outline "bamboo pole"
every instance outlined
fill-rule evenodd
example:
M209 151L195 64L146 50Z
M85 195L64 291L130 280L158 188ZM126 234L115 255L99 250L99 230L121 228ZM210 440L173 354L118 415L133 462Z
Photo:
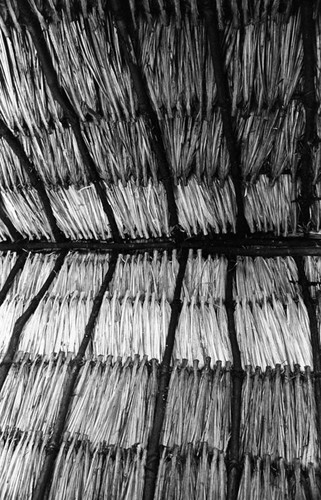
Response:
M221 50L222 42L220 35L219 30L216 8L210 0L202 0L202 11L205 19L205 23L212 59L217 90L217 95L218 103L221 113L223 125L223 131L225 136L231 164L231 174L235 190L237 209L238 211L236 229L239 234L249 233L249 228L244 213L244 202L242 188L241 157L239 148L234 130L234 126L232 118L232 110L227 77L224 67L224 57Z
M170 367L177 327L182 306L181 295L181 291L188 258L188 251L183 249L179 261L179 269L176 282L174 297L171 306L171 316L166 341L166 345L160 371L159 380L159 388L156 401L156 405L153 426L148 442L146 463L145 468L145 478L143 500L153 500L155 491L160 457L160 437L165 415L168 392L168 388L170 379Z
M228 263L226 285L225 303L228 321L228 331L231 345L233 362L232 379L231 425L231 435L228 447L228 463L227 496L228 500L237 500L241 476L240 471L240 435L242 400L242 385L244 374L242 367L240 350L238 345L234 313L235 308L233 296L233 283L236 278L236 267L237 263L235 258L229 258Z
M54 470L54 465L60 446L67 415L71 402L76 381L82 365L84 356L89 343L92 337L97 318L102 304L103 298L108 286L112 279L116 267L117 259L116 253L113 253L110 260L109 267L98 293L95 298L90 316L86 326L84 335L77 354L75 358L70 362L69 371L65 383L62 397L59 406L58 416L54 425L53 432L47 446L45 459L33 496L33 500L42 500L45 496L45 492L48 485L51 480Z
M309 232L310 220L310 207L313 200L313 157L312 146L316 139L316 110L317 108L314 83L316 63L315 57L316 49L316 45L315 22L313 18L313 10L314 8L312 0L303 0L301 3L301 27L303 42L303 63L304 85L303 100L305 111L305 131L302 146L301 167L300 171L301 181L301 223L305 232Z
M2 305L13 282L18 273L23 267L26 261L28 254L27 252L23 251L20 255L16 261L9 274L1 290L0 291L0 306Z
M60 87L57 74L54 68L50 53L37 16L33 13L28 0L17 0L17 2L22 19L30 33L41 63L45 78L50 89L53 97L61 106L71 126L77 142L84 164L87 168L90 179L94 185L98 196L101 202L108 219L114 241L119 242L121 240L115 219L113 211L109 203L104 189L102 180L99 175L97 168L83 138L80 123L77 114L72 105L64 89Z
M321 380L320 376L321 372L321 352L318 323L316 312L316 306L315 302L312 298L309 288L309 283L305 273L303 257L296 257L295 260L298 271L298 280L301 286L304 303L308 313L312 347L313 363L313 371L315 375L314 391L315 395L318 439L319 448L321 444Z
M43 208L51 228L53 234L56 241L63 241L65 238L63 233L59 228L51 206L51 204L43 183L32 162L28 158L19 140L13 134L1 118L0 120L0 136L3 137L19 160L29 178L31 184L36 190L43 206Z
M64 263L65 256L67 252L63 250L58 257L52 270L41 288L34 298L31 301L29 305L22 315L16 320L7 350L0 365L0 392L2 388L14 359L15 354L18 348L20 336L26 323L34 312L51 284Z
M129 68L133 84L137 97L140 111L146 120L151 133L151 142L157 159L159 170L158 178L163 183L166 192L169 211L169 222L174 235L178 239L182 239L182 233L179 228L177 208L174 193L173 185L174 181L170 166L167 157L161 131L160 125L155 110L153 109L152 100L149 94L147 84L143 74L139 63L140 59L136 34L126 13L130 11L126 0L119 1L115 0L111 0L111 7L115 19L122 51Z

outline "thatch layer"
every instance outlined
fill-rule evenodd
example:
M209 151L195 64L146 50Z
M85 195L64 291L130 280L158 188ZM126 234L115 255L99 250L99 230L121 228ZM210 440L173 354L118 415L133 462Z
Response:
M19 255L0 254L0 359L0 498L113 498L240 498L320 498L321 380L319 297L321 266L318 258L302 258L312 251L320 254L320 119L320 11L318 3L269 0L251 1L129 0L122 4L101 0L6 0L0 4L0 130L7 142L0 140L0 232L1 248L15 248ZM286 255L293 251L294 258L242 258L237 255ZM27 250L45 248L63 253L27 255ZM89 252L66 253L72 248L89 248ZM94 247L106 253L90 253Z
M317 417L314 393L314 382L309 368L307 367L303 375L297 365L295 373L291 373L287 365L283 372L278 364L273 371L269 366L264 374L258 367L255 371L248 367L243 385L241 435L240 441L242 453L248 454L253 457L269 455L272 463L282 458L289 464L298 458L305 469L312 463L317 467L319 463L320 454L317 429Z
M83 491L84 483L94 481L93 470L99 460L101 471L113 466L115 458L122 463L125 456L128 468L136 467L135 456L142 457L152 423L158 380L157 363L146 364L146 359L135 358L123 364L119 361L96 362L86 361L79 374L66 424L64 438L58 454L51 490L54 495L58 486ZM165 448L161 457L156 489L156 497L169 488L191 488L193 484L199 488L213 488L216 482L211 474L219 474L221 487L225 484L224 451L228 443L230 428L231 379L229 365L224 370L219 363L213 372L207 367L199 372L196 363L192 369L183 364L175 364L171 376L167 407L161 441ZM277 475L271 483L280 482L278 488L287 488L287 480L292 484L292 467L300 464L303 476L310 475L312 467L317 467L319 454L316 431L316 416L311 373L308 369L304 374L278 368L262 373L248 368L243 385L241 436L240 446L245 460L240 492L247 486L243 484L249 473L250 457L264 458L269 464L266 474L276 473L282 463L286 473L283 479ZM1 392L0 416L3 445L1 457L8 465L2 470L16 470L11 479L7 474L8 488L16 485L16 475L22 473L23 446L29 445L35 455L30 456L31 471L26 470L25 482L16 491L21 495L26 485L32 490L41 465L36 462L44 453L57 413L57 405L61 397L69 360L60 355L55 359L30 362L26 356L13 366ZM96 488L106 489L111 483L102 480L102 473L96 477ZM144 473L142 469L136 476L136 481L143 481ZM266 477L264 488L268 490L269 481ZM76 474L76 466L85 468ZM108 406L113 410L105 412ZM32 473L34 466L38 472Z
M233 285L234 315L238 340L240 347L242 365L262 366L281 364L313 366L309 318L298 284L298 274L295 262L291 258L253 259L248 257L237 260L235 281ZM176 254L154 252L153 256L147 254L135 256L124 255L118 258L115 273L104 297L94 330L94 339L89 344L86 357L119 356L125 361L128 356L140 355L161 360L165 348L178 264ZM52 284L38 305L34 313L23 329L19 343L19 350L30 353L33 358L62 351L76 353L97 292L108 266L108 254L88 254L70 253ZM202 367L209 356L213 367L218 359L223 362L232 361L226 309L224 304L227 260L222 258L203 257L199 251L195 257L190 253L182 286L182 309L177 328L173 354L173 359L187 359L190 367L197 358ZM28 258L21 273L16 276L0 309L4 325L1 336L1 353L5 352L15 321L28 306L33 295L37 293L46 276L45 269L49 273L56 259L56 255L40 254ZM318 273L319 259L307 260L307 278L315 283L321 280ZM3 258L3 277L7 276L13 262L6 254Z
M165 181L165 191L158 189L157 182L163 175L159 166L159 152L153 152L153 134L143 115L138 114L138 103L127 65L121 54L119 36L105 4L83 2L79 7L62 4L34 5L34 15L30 16L16 5L4 13L0 40L6 100L1 101L4 122L16 132L45 184L59 228L67 238L108 239L114 234L124 238L170 236L173 226L168 215L176 202L180 229L189 234L235 231L237 214L242 212L242 197L240 187L243 178L251 182L245 189L244 210L251 231L273 231L280 235L299 231L297 202L306 199L306 207L313 201L303 192L300 200L300 180L294 182L302 154L300 139L305 125L305 111L301 105L303 47L300 33L301 11L288 5L284 13L274 1L253 9L244 5L244 26L240 24L240 14L235 3L217 13L222 39L223 77L227 77L237 140L233 147L240 150L240 179L230 177L227 191L218 192L214 186L215 198L230 206L225 217L221 216L222 208L214 206L212 188L214 178L226 179L232 168L225 137L228 129L222 127L220 105L216 89L221 77L214 75L202 12L193 1L187 8L178 4L165 15L166 9L146 10L146 2L138 8L131 1L133 29L137 30L137 60L148 88L149 105L159 128L157 141L164 144L175 196L168 198L171 188ZM15 217L6 200L4 208L22 236L53 238L47 227L41 228L20 198L15 195L15 204L25 207ZM0 175L5 190L26 184L26 178L9 151L3 148L4 166ZM24 16L32 32L33 22L42 27L49 52L48 67L44 64L42 49L33 45L30 34L20 27ZM153 179L152 216L145 220L139 213L149 214L144 202L140 208L132 197L143 200L149 180ZM88 211L93 224L90 229L76 228ZM78 188L92 185L94 195L84 201ZM101 211L99 197L110 222L96 222ZM69 202L61 184L72 193L73 204L65 210L64 205ZM314 182L318 176L318 155L313 153ZM315 230L319 228L319 208L317 202L314 206ZM262 171L272 177L271 189L266 178L255 183ZM50 64L56 76L46 84ZM11 238L10 230L3 228L2 239ZM167 219L162 223L167 194ZM72 131L66 127L65 118L72 122ZM285 172L290 176L285 182L279 176ZM59 196L52 195L59 184ZM33 195L28 190L25 197L32 199ZM132 194L133 178L137 187ZM54 102L57 97L63 109ZM16 220L25 218L25 225ZM253 17L255 24L247 23Z

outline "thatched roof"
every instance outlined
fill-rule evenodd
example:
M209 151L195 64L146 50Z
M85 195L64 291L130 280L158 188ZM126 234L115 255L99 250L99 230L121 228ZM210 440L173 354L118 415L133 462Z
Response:
M141 0L0 0L0 481L0 499L224 499L320 499L321 385L320 317L321 255L321 146L321 22L319 3L308 0Z

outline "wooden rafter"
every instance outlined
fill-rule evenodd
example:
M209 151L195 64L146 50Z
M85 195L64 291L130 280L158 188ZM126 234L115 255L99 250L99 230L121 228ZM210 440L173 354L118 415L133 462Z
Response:
M32 162L28 158L24 150L22 145L18 139L10 130L0 117L0 135L8 144L19 160L32 185L36 189L54 237L57 242L62 241L66 238L58 226L52 208L48 195L45 189L44 184ZM11 233L9 226L8 228Z
M20 337L23 329L25 325L38 306L40 302L62 266L67 252L64 249L58 256L53 268L41 288L31 301L29 305L20 317L15 322L9 344L0 364L0 392L2 388L14 359L14 357L18 349Z
M312 184L313 178L313 163L312 148L316 137L316 111L317 107L316 103L315 86L314 80L316 63L315 58L316 42L315 27L315 23L313 19L313 2L309 0L303 0L301 3L301 27L303 43L303 67L304 83L303 100L305 111L305 130L302 143L301 166L300 172L301 180L301 223L305 233L309 232L310 226L310 208L313 201L313 188Z
M115 19L119 37L120 45L124 58L128 65L138 102L140 112L145 119L151 134L151 144L156 157L158 168L158 178L163 184L166 192L169 214L169 223L175 237L181 239L183 235L179 228L177 208L174 193L174 180L166 153L161 130L157 115L153 108L152 101L149 95L148 88L141 67L138 46L134 30L128 17L129 7L126 0L119 1L115 0L111 0L112 11Z
M165 415L166 406L170 376L170 370L176 331L182 306L181 297L181 292L188 256L188 252L183 249L179 263L179 268L175 288L173 300L171 306L171 314L166 341L166 346L161 364L159 378L159 387L156 402L155 412L153 425L150 437L148 442L146 463L145 468L145 477L143 497L144 500L153 500L155 491L160 455L160 437Z
M244 201L242 185L241 160L240 149L236 138L231 111L231 101L229 93L228 81L226 73L224 69L224 60L221 48L221 39L219 31L216 9L214 3L209 0L202 0L202 11L204 16L206 29L211 53L214 71L217 93L218 106L220 108L223 126L223 130L229 155L231 167L231 175L234 185L237 209L236 231L240 234L244 234L249 232L248 226L244 212Z
M84 356L89 343L92 338L94 329L106 290L113 277L117 261L117 256L114 252L110 257L109 267L101 286L94 300L92 310L78 351L76 356L70 363L70 367L67 378L65 381L56 421L53 430L50 440L47 446L45 459L33 496L33 500L42 500L45 496L45 492L53 474L55 461L60 447L67 415L72 400L75 384L83 363Z
M2 305L6 297L9 290L10 290L11 286L19 271L22 270L27 259L28 253L24 251L22 251L22 252L17 259L8 276L0 291L0 306Z
M242 385L244 374L242 367L240 349L238 344L234 314L234 308L233 289L237 264L235 258L230 258L228 261L226 285L225 302L228 325L228 330L232 353L232 382L231 415L231 435L227 451L228 457L227 500L236 500L238 496L238 492L240 481L240 455L239 451L240 435L242 396Z
M15 227L11 220L8 216L6 211L4 207L1 195L0 196L0 219L2 223L6 226L10 234L15 241L23 240L23 236L21 234Z
M306 276L304 268L304 259L301 257L296 257L295 260L298 271L298 280L302 290L302 294L305 306L307 310L309 321L311 339L313 362L313 371L315 375L314 389L316 406L317 427L319 444L321 443L321 369L321 350L319 329L316 311L316 304L313 300L309 288L309 283Z

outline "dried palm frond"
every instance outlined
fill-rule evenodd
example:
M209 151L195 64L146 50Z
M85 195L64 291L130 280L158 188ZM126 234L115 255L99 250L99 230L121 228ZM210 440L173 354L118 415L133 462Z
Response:
M125 360L129 354L134 356L135 354L146 355L150 358L161 359L165 348L166 338L170 316L170 307L164 291L161 300L155 300L155 295L153 291L152 295L146 294L143 302L138 294L134 302L127 294L120 302L116 292L111 299L105 298L101 311L97 319L94 335L93 350L94 356L103 355L105 358L108 354L121 356Z
M282 24L280 51L281 58L280 75L280 80L281 94L283 101L285 107L290 103L294 92L301 90L302 86L301 80L303 64L303 42L300 33L301 13L299 8L297 12L290 16L287 22Z
M182 454L177 446L171 453L165 448L161 455L155 494L154 498L158 500L165 498L179 499L186 494L186 498L216 498L222 500L225 498L226 490L226 470L223 453L215 449L213 455L209 453L206 444L203 444L201 454L197 455L190 444L188 448L187 454Z
M201 122L190 117L183 117L176 114L170 119L166 117L163 121L163 131L164 143L170 162L175 183L179 177L184 182L188 179L191 174L195 173L195 166L194 168L199 141L201 126Z
M147 187L137 185L132 179L124 187L120 181L118 185L106 186L107 194L112 208L114 212L116 221L121 237L123 237L128 233L132 239L139 237L143 238L154 237L159 237L163 235L169 235L169 230L168 211L163 208L167 206L165 190L162 184L153 185L149 179Z
M3 486L0 493L0 499L4 500L8 498L27 498L32 496L35 484L40 472L41 467L45 456L45 448L47 441L47 436L43 436L40 432L31 432L24 432L21 436L17 433L7 437L2 436L2 441L4 445L1 450L0 458L0 462L7 465L1 468L0 481Z
M180 224L188 235L197 234L201 231L205 235L212 231L225 233L231 228L235 232L236 216L234 185L229 177L222 188L217 179L208 186L205 184L198 184L195 178L189 178L188 185L178 184L177 189L177 204Z
M68 296L76 291L80 294L82 293L86 296L94 297L98 292L109 266L110 255L108 253L92 252L88 253L70 252L66 256L61 271L53 283L49 291L51 297L58 296L62 298Z
M23 236L32 240L37 238L39 239L44 238L52 240L53 237L50 226L43 212L42 205L36 190L33 188L29 187L28 190L5 190L0 188L4 208L15 227Z
M297 458L300 458L301 464L306 468L310 462L316 464L319 458L317 443L315 399L312 393L311 377L310 370L306 370L304 378L297 367L294 377L290 372L288 366L285 367L285 372L281 372L279 364L273 372L269 367L265 374L260 375L258 368L253 376L249 368L243 387L243 393L247 397L243 399L242 410L241 437L241 446L244 453L254 456L263 456L268 453L273 461L283 458L290 464Z
M13 252L0 252L0 290L1 290L11 270L16 262L18 258L18 257L17 253Z
M200 308L195 302L195 296L193 296L190 305L185 296L176 335L173 357L179 359L187 359L191 366L194 360L198 360L201 368L206 363L206 359L210 357L214 365L219 359L223 362L230 361L232 356L227 327L227 318L224 306L220 305L215 307L212 300L205 304L204 300L201 301Z
M101 177L108 182L111 178L116 185L120 179L124 185L132 178L146 186L151 175L156 184L157 182L157 166L155 158L152 152L150 141L150 135L146 123L142 117L138 117L134 122L119 121L112 124L104 119L100 119L84 125L84 129L87 146L92 152L94 159L100 173Z
M312 353L309 326L306 308L301 297L297 303L289 295L284 305L273 294L271 303L264 298L261 306L255 301L248 306L244 300L237 298L236 311L236 327L244 366L248 364L254 366L258 365L264 368L268 365L282 364L286 363L291 365L298 364L302 366L312 366Z
M243 169L243 174L246 179L255 180L259 174L261 169L268 166L271 171L273 182L285 171L291 170L293 176L295 176L299 160L298 149L298 143L304 132L304 110L302 105L296 102L292 102L286 110L277 110L272 112L271 110L253 112L245 118L240 115L238 119L238 134L239 140L242 144L241 153Z
M48 355L52 353L71 353L75 355L78 351L86 325L92 309L93 301L92 297L85 297L83 293L76 291L68 296L51 298L46 296L41 300L34 314L23 329L19 344L19 349L30 353L32 357ZM91 350L87 353L90 357Z
M96 196L94 185L91 184L80 189L76 189L75 186L69 186L69 189L60 188L48 191L49 196L57 222L59 226L67 237L73 239L110 239L111 236L108 219L102 208L101 202Z
M243 174L245 178L255 179L259 174L262 167L269 162L271 154L275 145L275 139L278 127L280 126L280 112L278 110L272 113L268 111L254 114L253 112L246 118L239 117L239 123L238 128L239 140L242 144L241 151Z
M220 361L215 367L214 371L210 370L208 366L199 373L198 368L198 363L194 362L193 370L187 369L186 360L180 365L176 362L172 371L169 388L168 400L162 432L161 443L172 451L178 445L182 453L188 453L188 449L191 443L195 449L201 449L202 443L206 442L210 450L217 449L226 450L230 431L230 364L223 370Z
M230 162L225 139L223 134L221 114L219 112L215 112L210 120L203 120L200 125L199 139L197 145L195 159L196 164L195 167L195 173L198 182L201 182L201 178L204 176L208 183L211 184L217 175L223 180L228 176L230 169Z
M128 70L123 65L121 59L117 33L108 14L106 18L106 24L104 24L94 8L85 20L82 14L78 13L77 20L73 23L68 23L63 13L62 21L54 27L50 26L45 34L55 69L60 79L61 84L66 90L68 96L81 120L85 120L84 111L91 110L96 111L96 106L99 99L95 85L95 81L102 95L103 113L114 120L123 116L127 119L135 115L136 107ZM100 50L105 46L105 51ZM75 79L77 84L75 89Z
M146 447L152 424L151 414L154 410L156 392L155 384L149 384L145 357L140 363L138 355L133 361L129 357L123 366L119 360L112 366L110 357L105 365L98 361L92 367L90 361L85 362L85 367L78 380L66 424L66 430L72 435L88 436L94 449L98 449L101 444L112 445L123 445L128 448L140 444ZM153 363L153 373L157 367ZM105 412L108 406L109 411Z
M178 263L175 249L170 255L166 251L161 253L154 251L153 255L147 253L135 255L120 255L118 260L113 278L110 285L110 294L117 293L119 298L123 298L127 291L129 297L134 298L139 292L142 294L154 293L156 300L161 300L164 292L168 301L172 302L178 268Z
M301 83L303 52L302 40L300 34L300 11L294 13L283 23L284 15L268 16L263 22L249 23L245 20L244 38L241 56L243 100L246 109L249 110L255 101L261 111L264 104L271 108L279 99L286 108ZM260 2L257 2L257 12L260 13ZM246 10L243 4L244 17Z
M211 114L214 98L216 92L211 61L206 46L204 26L197 24L192 24L189 16L183 16L180 29L178 29L176 20L171 16L167 26L163 26L159 23L153 25L145 22L140 22L138 26L139 39L141 50L142 67L145 75L149 91L154 107L160 119L162 107L170 120L173 116L173 109L180 113L185 110L188 116L192 116L202 111L202 107L206 107ZM208 95L203 96L203 80L199 77L205 73L207 77L206 81L213 82L213 85L208 85L206 91Z
M278 235L282 234L285 236L290 233L295 234L297 230L296 224L297 222L297 208L296 204L297 194L297 187L289 175L283 175L272 185L266 175L260 175L256 183L247 185L245 192L245 215L250 228L251 232L260 231L268 232L272 231Z
M289 105L280 124L276 131L274 148L270 160L272 177L275 181L285 170L290 170L293 177L296 176L298 166L300 158L299 151L299 142L304 133L305 119L305 111L302 104L292 101Z
M46 435L50 435L51 430L57 416L58 406L62 393L63 384L66 374L68 366L68 357L66 361L61 353L58 357L44 358L40 361L36 360L31 363L28 355L25 355L16 367L12 367L1 392L2 397L0 406L1 422L4 429L18 429L21 431L40 431Z
M33 254L29 254L22 271L17 275L7 295L6 300L14 300L21 297L26 303L36 295L44 283L50 272L57 258L57 255L53 253L37 253Z
M198 250L195 256L192 251L190 251L187 263L185 275L183 282L184 295L190 300L192 295L196 295L198 301L201 300L207 301L211 298L215 303L221 303L225 297L225 280L227 265L227 261L224 256L218 257L208 256L206 260L202 257L202 251Z

